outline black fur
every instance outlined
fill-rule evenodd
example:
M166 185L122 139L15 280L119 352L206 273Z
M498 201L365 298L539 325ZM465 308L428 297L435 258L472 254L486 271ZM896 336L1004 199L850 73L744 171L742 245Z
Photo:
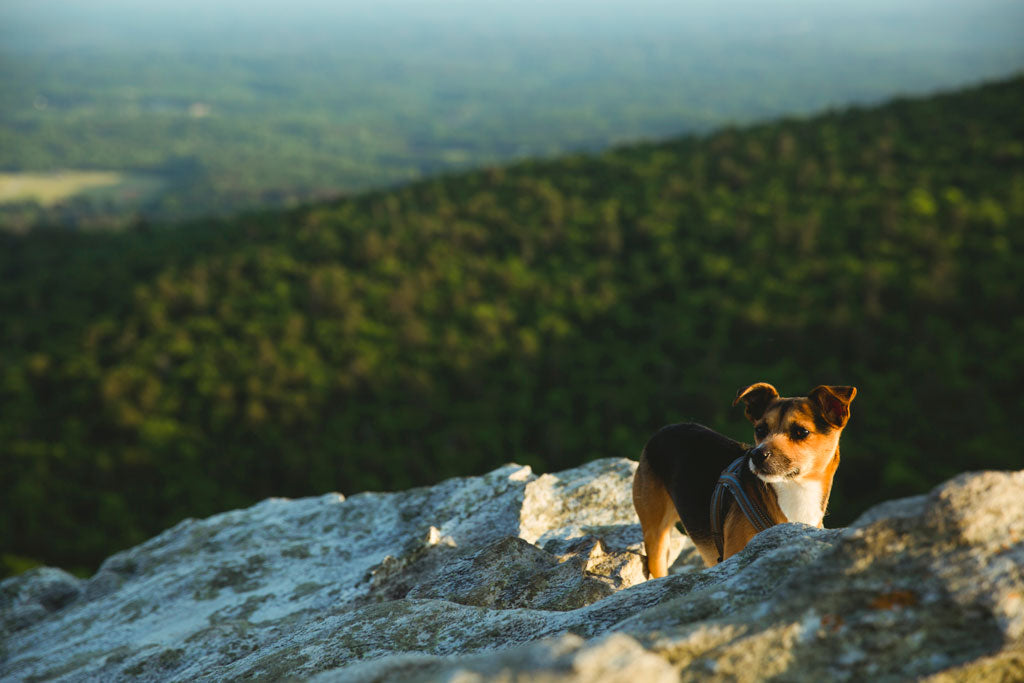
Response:
M652 471L664 484L675 506L687 534L694 541L711 542L710 505L712 494L722 470L748 450L748 446L696 423L679 423L664 427L652 436L645 446L645 454ZM745 467L741 475L746 486L746 478L756 479ZM727 499L727 506L732 504L731 499Z

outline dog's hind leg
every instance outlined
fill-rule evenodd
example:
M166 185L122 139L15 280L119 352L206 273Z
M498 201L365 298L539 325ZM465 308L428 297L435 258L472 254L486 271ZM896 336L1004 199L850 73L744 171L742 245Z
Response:
M664 485L651 468L645 456L641 456L640 463L635 473L632 487L633 503L641 524L650 578L665 577L668 573L669 537L672 528L680 520L672 500Z

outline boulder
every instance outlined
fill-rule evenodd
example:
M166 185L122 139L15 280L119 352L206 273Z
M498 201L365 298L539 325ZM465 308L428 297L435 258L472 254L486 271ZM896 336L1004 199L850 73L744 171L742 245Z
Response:
M561 473L536 476L527 468L511 464L479 477L459 478L411 491L264 501L250 508L181 523L138 547L113 555L90 579L79 579L57 569L41 568L0 582L0 680L134 680L311 679L323 681L450 680L751 680L778 677L805 681L921 678L931 680L1021 680L1024 674L1024 471L963 474L923 496L885 503L869 510L847 529L823 530L795 524L779 525L759 534L744 551L712 569L704 569L692 543L675 533L673 573L663 579L644 581L641 535L629 497L634 461L606 458Z

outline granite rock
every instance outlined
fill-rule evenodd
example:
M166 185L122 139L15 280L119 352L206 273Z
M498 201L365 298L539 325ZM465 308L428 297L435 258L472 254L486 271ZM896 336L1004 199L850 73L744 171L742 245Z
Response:
M186 520L139 546L114 555L88 580L43 567L0 582L0 680L139 680L310 679L322 681L434 680L548 680L552 681L685 680L1021 680L1024 663L1024 471L963 474L922 496L889 502L868 510L847 529L825 530L787 523L762 532L740 553L712 569L704 569L690 541L675 533L673 572L664 579L644 581L641 535L629 497L634 461L606 458L561 473L536 476L526 467L507 465L483 476L454 479L411 491L268 501L201 520Z

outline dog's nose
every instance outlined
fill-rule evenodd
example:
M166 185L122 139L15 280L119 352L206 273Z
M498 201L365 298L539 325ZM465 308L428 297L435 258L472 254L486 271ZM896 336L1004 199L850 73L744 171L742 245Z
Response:
M759 446L749 450L749 455L756 466L763 465L772 455L772 451L764 446Z

